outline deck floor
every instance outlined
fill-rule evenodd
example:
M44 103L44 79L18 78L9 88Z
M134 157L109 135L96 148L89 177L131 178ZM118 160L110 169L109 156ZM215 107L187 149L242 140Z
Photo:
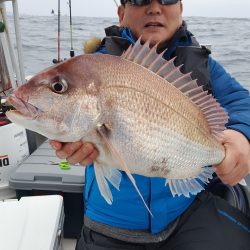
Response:
M75 250L76 243L76 239L67 239L63 238L62 241L62 249L60 250Z

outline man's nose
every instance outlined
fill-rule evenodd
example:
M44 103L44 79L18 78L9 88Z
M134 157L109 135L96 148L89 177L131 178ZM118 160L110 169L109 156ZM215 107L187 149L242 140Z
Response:
M161 11L162 5L157 1L159 0L152 0L150 4L148 5L147 6L147 14L150 15L161 14L162 10Z

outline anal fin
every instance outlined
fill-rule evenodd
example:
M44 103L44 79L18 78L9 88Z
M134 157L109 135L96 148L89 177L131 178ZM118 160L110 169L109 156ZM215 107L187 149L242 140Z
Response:
M195 195L199 193L200 191L204 190L204 187L199 183L198 179L203 183L207 184L210 181L208 180L213 178L214 169L210 167L206 167L199 175L194 177L195 178L179 179L170 179L166 181L166 184L169 184L170 190L174 198L175 195L179 196L184 195L184 196L189 198L190 194Z

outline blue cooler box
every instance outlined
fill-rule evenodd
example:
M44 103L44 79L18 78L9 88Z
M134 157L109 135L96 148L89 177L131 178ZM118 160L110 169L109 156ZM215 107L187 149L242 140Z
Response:
M54 151L49 144L47 140L23 162L10 177L9 182L10 188L15 189L17 198L19 199L25 196L31 196L55 194L63 195L65 220L64 221L64 238L78 238L80 234L83 223L84 205L83 193L85 180L85 171L84 167L75 165L72 166L68 169L61 168L59 165L62 159L57 158Z

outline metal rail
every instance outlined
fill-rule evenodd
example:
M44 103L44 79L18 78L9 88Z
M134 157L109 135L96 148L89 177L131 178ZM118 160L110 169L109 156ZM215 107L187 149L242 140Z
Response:
M4 55L6 60L6 62L10 76L13 90L14 89L19 85L20 85L25 82L25 78L23 60L23 55L21 41L21 35L19 21L19 16L18 9L17 0L0 0L0 17L3 22L5 26L5 31L0 34L1 38L1 43L3 47L4 51ZM10 1L12 2L14 21L15 33L17 49L18 60L16 59L14 49L11 40L7 19L5 4L6 1ZM13 79L15 75L16 79Z

